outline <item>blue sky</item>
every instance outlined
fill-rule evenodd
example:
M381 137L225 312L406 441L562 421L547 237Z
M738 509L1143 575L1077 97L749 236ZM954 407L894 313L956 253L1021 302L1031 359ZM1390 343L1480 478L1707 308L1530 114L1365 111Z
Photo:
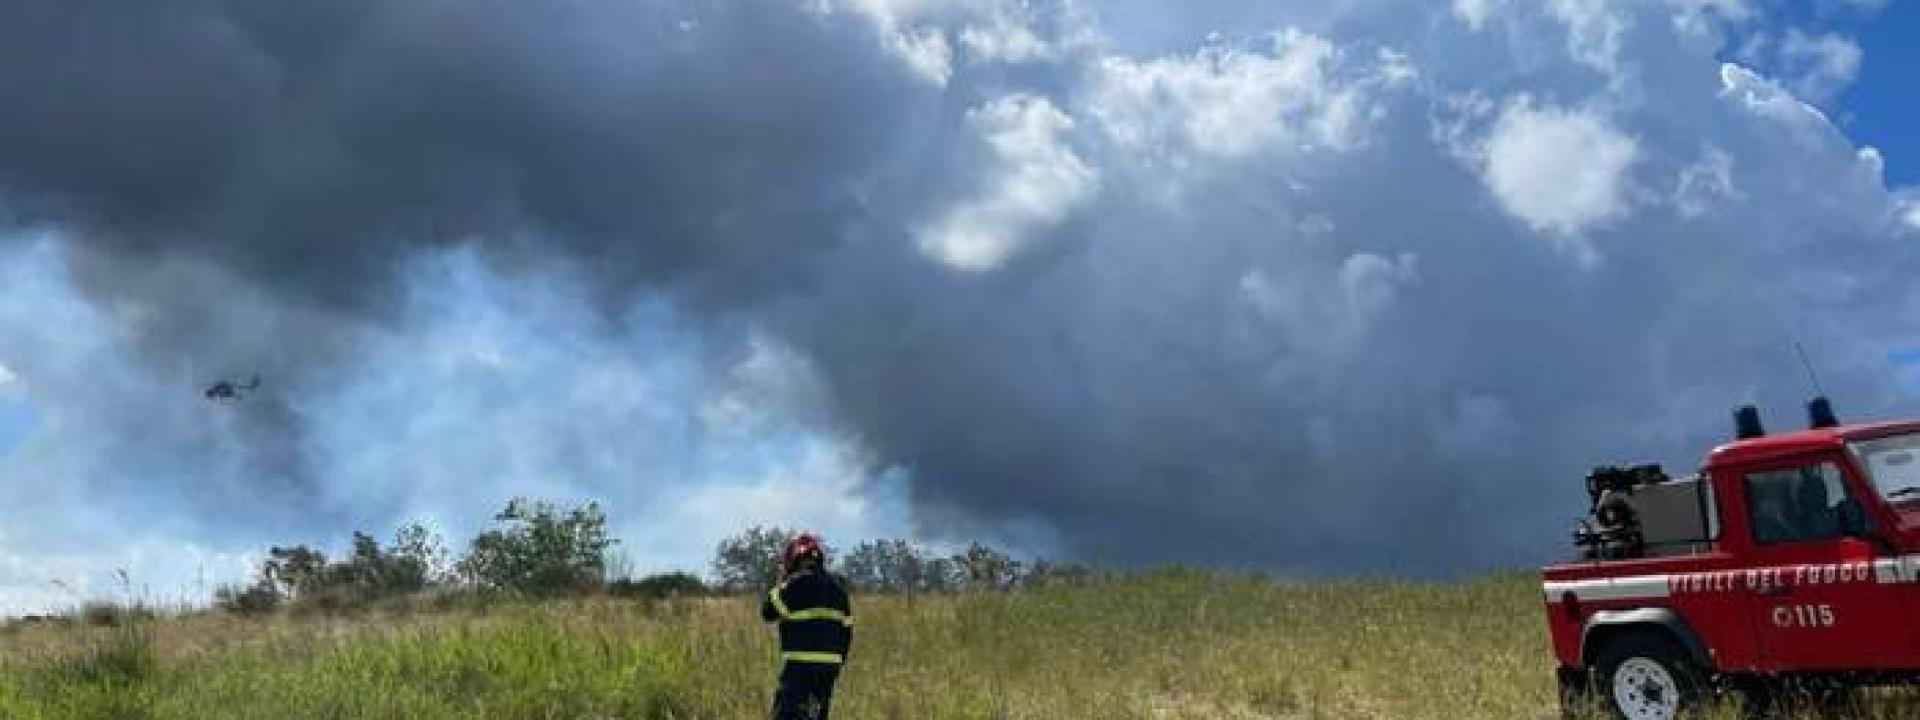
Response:
M1840 95L1835 119L1856 141L1881 148L1888 160L1888 181L1898 186L1920 185L1920 96L1915 93L1920 56L1920 3L1913 0L1892 0L1879 10L1864 10L1839 2L1811 2L1807 0L1774 1L1769 11L1779 13L1775 26L1796 25L1853 37L1864 53L1858 78Z
M1913 0L1756 0L1751 6L1763 16L1757 22L1735 25L1725 59L1741 61L1740 46L1758 32L1776 39L1793 28L1810 35L1833 33L1856 42L1864 55L1857 75L1829 107L1836 122L1859 142L1879 147L1888 157L1888 181L1897 185L1920 185L1920 97L1913 92L1920 61L1920 3ZM1130 50L1167 51L1190 45L1195 38L1216 31L1231 39L1234 29L1296 23L1312 26L1337 19L1340 5L1247 3L1236 0L1200 0L1172 5L1153 0L1112 0L1095 4L1118 44ZM1762 58L1758 70L1777 70L1773 58Z
M1874 22L1862 23L1856 31L1866 55L1860 79L1842 98L1846 111L1842 122L1863 141L1882 147L1889 156L1889 181L1902 186L1920 185L1920 96L1915 90L1920 68L1920 4L1912 0L1901 0L1893 4Z
M31 419L28 407L21 393L5 386L10 383L10 371L0 366L0 457L4 457L17 446L31 426Z

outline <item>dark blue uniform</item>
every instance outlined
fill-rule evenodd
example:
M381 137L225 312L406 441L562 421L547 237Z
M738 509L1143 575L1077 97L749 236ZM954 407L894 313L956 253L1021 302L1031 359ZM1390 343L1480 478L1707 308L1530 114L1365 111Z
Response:
M778 623L783 667L775 700L774 715L775 720L827 720L833 687L851 644L853 619L848 596L841 582L819 569L807 569L791 574L778 586L769 591L760 611L764 620Z

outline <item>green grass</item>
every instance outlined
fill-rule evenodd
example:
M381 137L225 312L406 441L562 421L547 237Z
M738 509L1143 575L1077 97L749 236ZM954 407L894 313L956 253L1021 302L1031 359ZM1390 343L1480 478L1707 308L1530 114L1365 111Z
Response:
M1092 587L932 598L857 597L857 641L836 701L836 718L1381 718L1557 718L1537 581L1521 574L1453 584L1386 582L1277 583L1171 570ZM646 603L603 598L340 618L277 616L259 621L203 613L114 626L15 626L0 634L0 718L764 718L775 668L771 630L758 622L756 598L722 598Z

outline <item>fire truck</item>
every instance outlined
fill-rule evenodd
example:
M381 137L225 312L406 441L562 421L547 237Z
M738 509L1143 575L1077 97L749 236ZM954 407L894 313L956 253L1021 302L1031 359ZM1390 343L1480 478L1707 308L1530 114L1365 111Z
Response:
M1586 479L1591 510L1573 534L1579 558L1542 569L1545 606L1564 707L1599 705L1626 720L1662 720L1684 715L1736 690L1764 704L1787 687L1843 689L1865 685L1920 683L1920 511L1920 421L1841 424L1824 397L1808 402L1809 428L1769 434L1753 405L1735 410L1735 440L1712 449L1699 473L1675 478L1656 465L1598 468Z

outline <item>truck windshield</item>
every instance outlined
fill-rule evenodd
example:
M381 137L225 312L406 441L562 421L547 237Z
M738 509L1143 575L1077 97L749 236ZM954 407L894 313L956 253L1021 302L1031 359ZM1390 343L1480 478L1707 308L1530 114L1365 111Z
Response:
M1920 500L1920 434L1909 434L1852 443L1851 447L1862 467L1866 469L1876 489L1888 500Z

